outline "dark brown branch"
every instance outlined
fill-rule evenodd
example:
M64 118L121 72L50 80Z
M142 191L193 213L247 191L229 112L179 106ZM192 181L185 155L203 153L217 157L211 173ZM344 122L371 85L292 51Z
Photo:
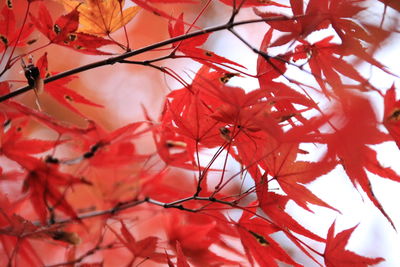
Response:
M194 200L195 201L208 201L211 203L219 203L230 207L237 208L244 208L237 206L236 202L231 202L218 199L211 196L209 197L204 197L192 196L189 197L170 202L161 202L151 198L147 197L139 200L137 199L115 205L114 207L109 209L91 212L79 215L77 218L69 218L58 220L56 220L48 225L44 226L39 222L33 222L33 224L38 226L47 227L47 226L54 227L54 224L63 224L78 220L82 220L95 217L107 215L112 215L124 210L140 205L144 203L148 203L159 206L165 208L173 208L187 211L192 212L198 212L202 210L202 207L195 209L190 209L183 206L183 203ZM42 227L42 232L44 229Z
M127 58L142 54L167 45L184 40L188 39L205 34L216 32L238 26L243 25L262 22L269 21L280 21L291 20L296 17L276 16L278 17L274 17L265 19L258 19L246 20L237 22L229 23L217 26L210 27L205 29L196 31L179 36L166 40L132 51L129 51L121 55L102 60L63 72L57 74L44 79L44 84L49 83L60 79L69 76L89 70L108 65L112 65L121 61ZM0 96L0 102L2 102L9 99L24 93L32 89L33 88L28 85L8 94Z

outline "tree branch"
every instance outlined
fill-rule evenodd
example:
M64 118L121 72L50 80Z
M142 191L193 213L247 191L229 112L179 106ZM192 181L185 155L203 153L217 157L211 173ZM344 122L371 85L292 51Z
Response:
M292 20L298 17L277 16L277 17L246 20L237 22L222 24L224 25L215 26L196 31L172 38L135 50L124 53L118 56L112 57L85 65L63 72L57 74L44 79L44 84L49 83L63 78L69 76L89 70L108 65L112 65L121 61L127 58L142 54L147 52L170 44L188 39L205 34L216 32L228 29L237 26L255 23L270 21L279 21ZM2 102L26 92L34 88L28 85L8 94L0 96L0 102Z

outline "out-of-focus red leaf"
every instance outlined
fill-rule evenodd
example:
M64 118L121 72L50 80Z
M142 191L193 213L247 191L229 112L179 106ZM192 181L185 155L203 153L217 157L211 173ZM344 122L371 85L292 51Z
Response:
M32 23L26 23L22 28L22 24L17 28L15 16L13 9L8 7L7 5L4 5L1 11L0 16L0 52L2 52L9 47L16 46L20 47L21 46L27 46L27 39L33 31Z
M12 125L8 131L1 133L1 149L0 153L4 155L10 159L22 165L24 164L26 160L29 161L32 157L31 155L45 152L53 148L54 148L62 142L54 140L27 139L24 139L24 129L29 121L25 118L24 120L15 122L16 123L11 122Z
M400 100L396 100L396 92L394 84L390 89L386 92L384 100L384 106L385 104L383 123L384 125L387 129L399 148L400 150Z
M48 73L48 67L47 52L46 52L37 60L36 65L36 66L39 70L40 76L40 78L44 79L45 78L47 73Z
M171 21L175 21L179 22L179 19L172 16L166 12L154 6L153 4L164 3L171 3L175 2L186 3L198 3L198 0L130 0L133 2L144 9L153 14L167 19ZM185 23L183 24L187 24L189 23Z
M85 135L89 132L93 130L93 124L89 123L88 128L81 128L61 122L50 116L44 113L34 109L32 109L24 105L14 101L7 101L7 105L14 110L18 112L19 116L27 116L32 118L42 124L53 130L61 135L67 134L68 135L73 135L76 140L83 139Z
M21 166L27 169L27 175L24 181L22 191L30 194L30 200L35 211L42 223L46 222L49 213L48 209L48 205L51 204L55 210L59 210L73 218L77 218L77 214L74 208L65 198L64 190L59 188L69 186L76 184L88 184L88 182L69 174L60 172L56 166L47 164L44 162L35 158L26 158L23 163L20 161Z
M338 158L348 176L355 187L358 183L364 192L368 195L369 198L394 227L393 222L387 214L374 194L367 174L365 168L369 169L373 172L377 173L382 172L387 179L390 173L384 170L380 166L376 166L376 159L373 158L374 154L367 146L369 144L378 144L389 140L387 135L378 130L378 122L372 104L364 97L348 91L343 91L340 95L340 104L335 105L335 115L342 119L334 133L325 135L324 139L328 146L328 150L321 162L328 160L335 160ZM398 175L389 179L398 180Z
M183 253L181 246L178 240L176 242L177 260L177 267L190 267L184 254Z
M72 111L85 118L85 115L80 112L77 108L72 105L72 103L84 104L96 107L102 108L103 106L95 103L84 97L71 89L67 88L65 85L77 77L71 76L61 79L59 79L51 83L45 85L44 91L51 95L51 96L61 104L65 106Z
M99 168L105 168L121 166L134 162L138 162L147 159L147 155L139 155L135 146L132 142L134 139L151 130L151 127L143 127L148 123L142 122L136 122L128 124L113 131L109 131L100 126L100 125L93 122L93 129L85 135L80 150L85 152L84 153L80 160L85 159L89 161L90 165Z
M168 218L168 224L166 228L169 243L173 245L179 242L183 253L191 263L201 266L210 265L208 266L218 265L216 266L237 264L237 262L218 255L210 250L210 248L213 244L217 245L223 245L222 240L221 232L224 227L218 226L218 222L222 222L221 220L217 220L210 216L206 216L201 214L187 214L177 211L173 211ZM227 232L222 234L232 235Z
M29 231L34 231L38 228L30 222L15 214L15 211L20 208L22 203L24 203L25 197L12 203L9 200L6 195L0 192L0 243L10 265L17 260L15 254L18 251L18 262L21 264L26 264L32 266L38 266L43 265L43 261L29 241L22 237L23 234L29 233Z
M264 37L260 47L261 54L258 55L257 64L257 74L260 84L269 82L285 73L286 69L285 57L278 54L279 59L273 58L275 57L270 57L267 53L268 48L270 46L273 30L274 29L270 28Z
M34 140L36 139L26 140L23 139L23 126L29 121L25 120L18 125L13 125L2 137L2 153L10 159L16 162L26 171L22 192L29 192L31 201L36 212L39 216L42 222L46 222L48 211L48 203L52 204L56 210L60 210L72 217L77 217L76 213L72 206L65 200L65 196L59 189L60 186L69 186L73 184L86 183L82 180L71 175L60 172L57 165L49 165L39 159L35 158L30 155L44 152L56 146L61 142L55 141Z
M172 261L168 253L166 252L165 252L167 259L167 261L168 267L175 267L175 265Z

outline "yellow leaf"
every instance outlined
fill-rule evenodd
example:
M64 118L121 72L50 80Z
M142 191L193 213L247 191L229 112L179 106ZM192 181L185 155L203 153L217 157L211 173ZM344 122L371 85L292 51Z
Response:
M130 7L124 10L121 9L124 5L124 0L121 1L117 0L86 0L82 1L72 0L57 0L61 2L68 11L77 7L80 14L79 19L80 26L77 31L94 35L107 35L117 30L125 25L137 14L141 7L136 6Z

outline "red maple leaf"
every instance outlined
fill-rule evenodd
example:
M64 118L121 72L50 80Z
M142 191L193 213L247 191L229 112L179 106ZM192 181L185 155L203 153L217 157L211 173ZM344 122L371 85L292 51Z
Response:
M35 231L38 227L34 226L31 222L25 220L21 217L15 214L15 211L20 208L25 199L25 197L11 203L5 194L0 193L0 243L3 248L3 253L7 255L9 265L12 266L12 263L17 261L17 256L19 265L25 264L29 266L38 266L43 265L43 262L30 241L22 237L22 234L27 233L30 231Z
M101 55L110 54L96 49L105 45L115 44L115 42L96 36L84 33L76 33L79 25L79 13L76 7L69 13L58 18L54 24L50 14L45 5L42 2L39 7L39 13L37 17L30 15L32 22L40 32L44 34L49 40L50 44L52 43L68 47L84 53Z
M86 135L86 139L82 145L81 150L86 151L82 158L89 160L89 161L92 166L99 167L115 167L139 161L147 158L147 156L138 154L135 146L132 142L132 140L151 130L151 127L141 127L147 124L146 122L134 122L119 128L113 131L107 131L99 125L93 122L93 129Z
M286 196L277 194L272 192L267 192L266 190L262 190L258 189L257 192L261 209L270 217L275 225L284 230L289 230L298 233L307 237L321 242L325 241L324 239L313 233L309 230L305 228L301 225L288 214L285 210L286 205L290 198Z
M236 228L239 233L240 238L247 257L252 266L254 266L254 260L261 266L279 266L277 260L297 267L302 266L294 261L282 247L274 240L269 236L279 230L279 228L267 221L255 216L253 217L251 213L246 211L237 223Z
M296 161L297 154L299 153L298 145L294 144L282 144L266 157L260 164L261 167L266 169L268 174L272 176L279 184L288 197L294 201L300 206L308 211L313 212L309 209L308 204L312 204L321 206L338 211L323 201L311 192L311 191L304 185L313 181L317 178L331 171L337 164L337 162L316 162Z
M28 24L21 26L17 29L15 15L13 10L7 6L5 4L1 11L0 22L0 52L2 52L9 47L16 46L20 47L21 46L27 46L27 38L29 37L33 30L32 24Z
M316 80L322 89L323 93L328 97L330 94L327 89L325 84L326 82L330 84L334 90L342 89L342 80L341 75L347 77L365 85L364 88L370 83L354 68L354 66L342 59L340 54L341 50L341 46L330 42L333 38L333 36L329 36L313 44L311 44L305 41L301 41L303 44L296 47L293 59L295 60L308 58L308 63L313 74ZM321 78L325 76L325 80Z
M353 34L347 26L351 22L351 18L361 11L366 8L356 5L360 0L353 1L339 0L313 0L309 1L305 11L303 0L290 0L293 15L298 17L291 20L281 21L266 21L272 28L287 33L276 40L271 46L277 46L285 44L293 40L299 40L304 39L311 33L318 30L327 28L330 24L340 37L347 34L351 35ZM262 12L256 9L255 10L256 14L264 18L270 18L278 15L277 13L267 12Z
M148 259L159 262L165 262L164 254L156 252L158 238L154 236L149 236L141 240L137 241L134 237L130 232L124 222L121 219L121 232L122 236L115 231L115 230L110 227L109 228L123 245L125 247L132 253L133 257L131 261L131 266L137 258L143 258Z
M240 67L244 67L243 66L235 62L220 56L211 51L203 49L198 47L204 44L208 38L210 34L204 34L197 37L192 38L180 42L174 43L172 47L183 53L188 57L201 63L212 68L223 71L223 69L219 66L227 66L231 65ZM176 21L174 25L170 22L168 28L171 38L185 34L183 19L183 14L181 14L177 21ZM174 57L179 57L178 55Z
M28 140L23 139L23 128L29 120L24 120L18 125L13 125L6 133L2 135L1 144L1 153L10 159L18 163L26 171L26 175L23 186L22 191L30 193L30 199L36 212L39 216L42 222L45 222L48 214L48 203L54 205L54 208L62 211L73 218L77 216L74 210L65 199L64 194L59 189L60 186L70 186L79 183L88 183L83 180L75 177L71 175L60 172L57 165L50 165L39 159L30 155L44 152L58 145L60 141L52 141L32 139Z
M183 253L181 246L179 242L180 241L176 241L177 260L177 267L190 267L184 254Z
M75 184L91 184L86 181L69 174L60 172L57 165L51 165L35 158L25 159L23 164L21 164L27 171L27 175L24 181L22 191L30 194L29 200L31 201L34 209L43 223L46 223L47 217L49 213L48 209L50 204L54 206L52 208L60 211L73 218L77 218L77 214L75 210L65 198L65 194L64 191Z
M71 135L77 140L84 139L85 135L94 129L94 125L89 121L87 128L82 128L63 122L61 122L50 116L44 113L34 109L32 109L20 103L10 100L9 99L6 103L9 109L11 109L7 115L8 118L21 117L28 117L33 119L53 130L61 135Z
M77 78L76 76L70 76L63 78L47 84L44 87L44 91L53 97L57 101L72 111L83 117L86 117L79 110L72 105L72 103L76 103L88 105L102 108L103 106L95 103L84 97L73 90L64 85L68 83ZM56 74L57 73L50 73L52 74L47 73L48 68L47 53L45 53L37 61L36 65L39 69L39 72L42 78Z
M275 58L268 55L267 51L270 46L273 30L271 27L264 36L259 50L260 52L257 62L257 71L258 77L260 81L260 84L269 82L285 73L286 69L286 61L287 57L283 55L279 55Z
M1 148L0 153L23 166L27 162L29 162L32 158L31 154L37 154L45 152L55 147L61 143L61 142L53 140L28 139L24 139L24 129L30 120L24 119L21 121L11 122L12 125L8 131L1 133Z
M334 236L335 228L335 221L329 229L327 237L326 247L324 253L324 260L327 267L366 267L377 264L385 260L382 258L372 258L361 256L345 248L348 242L351 235L357 226L357 225L349 229L345 230Z
M391 169L380 166L376 157L376 153L366 145L371 144L378 144L389 140L388 135L383 133L378 130L378 122L373 108L370 102L365 98L354 93L346 91L342 91L340 96L341 100L340 105L335 106L335 114L341 118L341 123L336 127L335 132L331 134L327 134L323 137L328 146L328 150L321 162L339 159L346 173L354 186L359 185L369 198L388 220L394 226L391 220L384 210L374 194L367 174L365 168L374 173L386 178L396 181L400 181L400 177Z
M384 100L384 106L385 104L383 123L384 125L387 129L399 148L400 148L400 100L396 100L396 93L394 85L386 92Z
M218 255L209 249L212 244L224 246L222 234L233 235L218 224L223 221L214 219L213 216L208 216L200 214L188 214L177 211L173 211L168 218L168 224L166 228L169 243L175 247L176 243L179 242L182 251L189 261L201 266L220 266L226 264L236 264L237 262Z

